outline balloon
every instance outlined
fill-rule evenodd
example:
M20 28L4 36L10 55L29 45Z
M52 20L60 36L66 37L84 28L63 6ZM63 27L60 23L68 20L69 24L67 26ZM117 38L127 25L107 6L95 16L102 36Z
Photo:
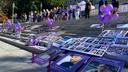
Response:
M110 14L106 14L108 15L105 15L102 21L103 24L107 24L111 19L111 15Z
M105 7L107 7L107 11L111 11L113 8L112 4L110 4Z
M112 15L112 19L116 19L119 18L119 14L116 13Z
M102 5L100 8L100 10L102 13L106 12L107 9L105 5Z
M101 21L103 20L104 16L105 15L101 15L101 14L97 16L98 20Z

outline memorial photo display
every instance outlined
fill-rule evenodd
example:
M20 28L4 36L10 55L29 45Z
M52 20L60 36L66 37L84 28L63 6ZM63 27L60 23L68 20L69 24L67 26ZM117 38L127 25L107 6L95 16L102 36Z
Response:
M112 42L112 39L97 38L93 37L86 37L82 38L77 38L79 39L76 38L69 42L64 44L65 45L61 48L64 49L77 52L88 54L98 56L103 56L105 52L106 52L109 47L109 46Z
M123 57L125 55L127 55L128 57L128 48L126 47L127 48L115 46L111 46L107 51L107 54L112 55L118 55L119 57L119 55Z
M122 45L123 45L127 46L128 44L128 39L118 38L117 38L115 42L115 44Z

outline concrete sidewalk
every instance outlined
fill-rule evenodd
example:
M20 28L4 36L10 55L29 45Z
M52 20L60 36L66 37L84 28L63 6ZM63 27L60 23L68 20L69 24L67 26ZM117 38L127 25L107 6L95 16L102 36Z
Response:
M46 72L47 71L45 67L35 64L31 64L30 62L32 61L27 59L29 57L31 57L31 53L28 52L20 49L16 47L5 43L0 41L0 72Z

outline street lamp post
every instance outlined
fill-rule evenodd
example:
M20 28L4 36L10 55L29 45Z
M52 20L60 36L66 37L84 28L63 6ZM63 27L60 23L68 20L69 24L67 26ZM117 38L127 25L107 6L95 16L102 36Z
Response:
M42 3L41 1L40 7L40 11L42 11Z
M12 24L14 24L14 13L15 7L15 3L13 1L12 10Z

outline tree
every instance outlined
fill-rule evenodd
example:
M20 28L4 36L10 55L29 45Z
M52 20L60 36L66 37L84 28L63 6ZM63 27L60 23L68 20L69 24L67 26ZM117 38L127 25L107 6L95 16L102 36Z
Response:
M12 13L12 5L14 1L15 5L15 13L19 13L17 14L20 15L23 13L27 13L27 14L31 11L40 11L42 7L44 9L48 8L48 9L53 7L54 6L63 6L64 2L64 0L1 0L0 5L1 12L2 12L6 15L11 17Z
M11 9L12 5L10 4L12 4L12 0L1 0L0 4L1 14L4 15L8 15L8 17L10 13L11 15Z
M54 6L63 6L64 4L64 0L49 0L50 4Z

